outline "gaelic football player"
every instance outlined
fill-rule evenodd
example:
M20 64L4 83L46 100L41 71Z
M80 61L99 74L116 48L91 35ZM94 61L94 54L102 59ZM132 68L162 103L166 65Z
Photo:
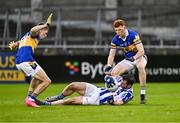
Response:
M105 82L107 82L111 85L113 85L115 81L117 81L118 87L116 90L112 91L108 90L108 88L100 87L98 87L92 84L84 82L73 82L66 86L62 92L61 94L47 98L47 100L43 102L42 100L41 104L44 105L68 105L72 104L87 105L94 105L109 104L120 105L128 103L133 97L133 91L132 86L134 82L134 78L132 76L126 75L127 76L123 76L123 78L119 76L115 77L109 76L105 78ZM75 92L79 94L79 96L67 98L65 100L64 98L73 94Z
M146 73L145 69L147 62L147 57L145 56L144 49L143 45L139 37L138 33L130 29L127 29L126 26L125 21L120 19L116 19L113 24L116 34L113 38L111 44L111 48L109 52L108 61L107 59L107 64L104 69L105 74L110 74L113 76L117 76L127 72L133 69L133 68L137 68L139 73L140 89L140 100L141 104L144 104L146 101L145 95L146 93L146 88L145 90L146 82ZM121 61L113 68L112 67L117 48L119 48L123 51L125 59Z
M34 56L34 52L38 45L39 41L47 37L49 29L49 27L51 23L52 14L49 16L46 23L41 23L36 26L32 27L30 31L25 34L19 41L15 42L10 42L9 47L11 50L16 48L17 47L18 49L16 55L16 67L21 71L27 76L31 76L32 78L31 82L29 87L28 94L27 98L25 99L25 103L27 106L34 107L39 107L36 103L37 100L37 96L41 93L48 87L51 82L50 78L48 77L46 73L35 60Z

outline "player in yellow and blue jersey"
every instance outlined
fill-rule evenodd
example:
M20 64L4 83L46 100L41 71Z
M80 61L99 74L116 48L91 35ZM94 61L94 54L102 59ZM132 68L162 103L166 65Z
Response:
M38 45L39 41L47 37L48 31L49 31L49 27L51 23L52 13L48 18L46 23L41 23L36 26L35 26L20 39L19 41L15 42L10 42L9 47L11 50L17 48L18 46L18 49L16 55L16 66L20 71L24 72L26 76L31 76L32 78L31 82L29 87L28 94L27 98L25 99L25 103L27 106L36 107L40 107L35 102L39 100L36 97L42 92L46 89L51 82L50 78L49 78L45 72L35 60L34 56L34 52Z
M125 23L125 21L120 19L116 19L118 20L115 20L113 25L115 30L116 34L113 38L111 44L111 48L109 52L108 61L107 59L107 64L104 68L105 75L106 74L110 74L113 76L117 76L127 72L137 67L139 73L140 89L141 87L140 94L141 92L140 97L141 104L144 104L146 100L145 96L146 90L145 91L146 81L146 73L145 69L147 62L147 57L145 56L144 49L143 45L139 37L138 33L130 29L127 29ZM119 48L123 51L125 59L121 61L113 68L112 67L112 66L116 52L116 50Z

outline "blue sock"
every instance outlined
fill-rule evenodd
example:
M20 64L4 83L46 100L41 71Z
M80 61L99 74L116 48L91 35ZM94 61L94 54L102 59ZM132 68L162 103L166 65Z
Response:
M46 102L45 100L44 105L51 105L51 102Z
M63 93L62 93L58 95L57 94L57 99L63 99L65 97Z
M28 95L29 97L35 100L36 100L36 97L31 94L32 95Z

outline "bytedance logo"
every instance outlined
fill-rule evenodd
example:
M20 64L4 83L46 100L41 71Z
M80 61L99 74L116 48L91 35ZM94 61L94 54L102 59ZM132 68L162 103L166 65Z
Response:
M78 69L79 64L80 63L76 61L70 62L71 61L66 61L65 64L65 66L69 68L69 73L70 75L74 75L79 72L79 67Z

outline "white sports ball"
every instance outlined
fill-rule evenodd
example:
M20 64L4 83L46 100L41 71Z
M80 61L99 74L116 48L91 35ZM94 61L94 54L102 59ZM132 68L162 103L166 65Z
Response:
M105 78L105 86L108 90L113 92L117 90L119 86L118 81L112 77L108 76L110 77Z

